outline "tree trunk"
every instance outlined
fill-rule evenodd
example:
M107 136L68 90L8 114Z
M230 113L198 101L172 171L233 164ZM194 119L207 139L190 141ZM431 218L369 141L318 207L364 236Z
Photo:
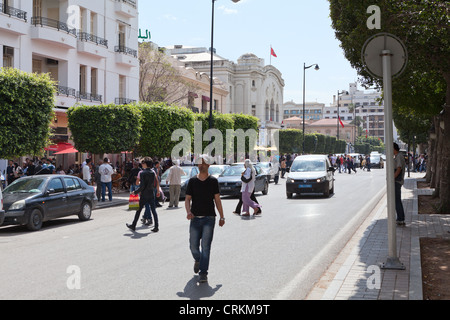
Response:
M440 163L441 168L440 179L440 212L450 213L450 74L443 75L447 82L446 104L444 107L444 112L440 118L440 122L444 124L440 126L443 132L442 137L443 141L442 150L442 159Z

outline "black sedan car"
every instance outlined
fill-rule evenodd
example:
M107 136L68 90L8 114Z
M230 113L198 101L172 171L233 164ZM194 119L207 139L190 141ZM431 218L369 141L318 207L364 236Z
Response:
M0 186L0 227L2 224L4 219L5 213L3 209L3 200L2 193L2 189Z
M221 195L238 196L241 192L242 183L241 178L242 172L244 172L245 168L243 163L231 164L218 178L220 193ZM255 184L255 192L261 192L265 195L269 194L268 193L269 185L268 177L259 167L255 165L255 169L257 174Z
M88 185L82 180L74 176L58 175L41 175L21 178L15 181L3 191L3 202L5 213L5 217L3 225L26 225L29 230L36 231L41 229L43 222L62 217L73 215L77 215L81 221L86 221L90 219L92 210L95 206L97 201L94 188Z

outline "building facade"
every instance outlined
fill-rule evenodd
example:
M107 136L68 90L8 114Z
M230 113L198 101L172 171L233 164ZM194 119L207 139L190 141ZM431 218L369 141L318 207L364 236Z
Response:
M215 83L225 86L229 93L225 103L222 108L222 113L240 113L252 115L258 117L262 128L269 129L280 129L283 118L283 106L284 88L285 84L280 71L271 65L266 66L263 59L257 57L256 55L249 53L241 56L236 63L215 54L213 58L214 70L213 78ZM205 48L196 48L179 45L165 48L168 54L184 64L185 67L192 68L198 72L210 75L211 61L211 52Z
M349 91L342 91L343 95L339 95L338 99L334 96L332 105L324 108L324 119L335 119L337 127L338 125L338 113L340 116L341 120L351 122L358 117L361 119L362 136L375 137L385 141L385 126L384 103L381 92L377 91L369 91L357 90L357 83L349 83ZM394 125L394 140L398 139L398 135ZM354 137L356 137L360 134L356 131ZM358 130L355 126L355 131Z
M77 103L86 104L125 104L139 99L139 65L137 57L138 43L138 5L136 0L2 0L0 7L0 51L4 54L0 66L17 68L27 72L46 73L57 83L56 88L54 134L54 142L69 142L66 111Z
M315 121L323 119L323 111L326 105L322 103L312 102L305 102L305 120L310 120ZM283 115L283 119L289 119L287 118L297 117L303 120L303 104L298 104L293 101L285 102L283 108L284 110Z

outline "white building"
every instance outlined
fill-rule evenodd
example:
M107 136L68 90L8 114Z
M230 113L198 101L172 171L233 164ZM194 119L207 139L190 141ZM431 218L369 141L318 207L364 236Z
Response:
M357 90L357 83L349 83L349 91L339 91L339 100L333 95L333 105L324 108L324 119L336 119L336 124L338 127L338 113L342 121L353 121L356 117L360 117L363 122L363 135L379 138L384 142L385 140L385 127L384 102L381 91L369 91ZM394 140L398 139L398 135L394 125Z
M257 57L256 55L249 53L241 56L236 63L214 54L214 71L213 78L220 80L216 83L225 84L229 93L224 106L221 107L223 113L240 113L252 115L258 117L260 120L262 128L273 129L281 128L281 124L283 120L283 109L284 83L281 72L276 68L270 65L266 66L263 59ZM190 67L199 72L203 72L210 75L211 61L211 56L210 51L205 48L200 48L186 47L180 45L166 48L167 53L182 62L186 67ZM221 103L214 98L214 105ZM221 108L214 108L218 110Z
M310 120L314 121L323 119L323 112L326 104L315 102L305 102L305 120ZM289 119L287 118L297 117L303 120L303 103L298 104L293 101L289 101L284 104L284 108L283 119Z
M68 141L68 136L66 110L77 103L88 104L125 104L139 99L139 65L137 57L138 43L138 13L137 0L1 0L0 9L0 51L4 54L0 66L17 68L27 72L50 73L51 78L58 83L55 109L56 113L55 124L56 141Z

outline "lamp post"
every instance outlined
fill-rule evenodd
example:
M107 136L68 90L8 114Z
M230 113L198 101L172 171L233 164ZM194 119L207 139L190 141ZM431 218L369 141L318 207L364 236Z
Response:
M211 59L210 80L210 106L209 125L209 129L213 128L213 105L214 101L213 96L213 79L214 65L213 67L214 59L214 29L215 7L215 2L218 0L212 0L212 13L211 34L211 49L210 47L211 55ZM237 3L241 0L231 0L232 2Z
M319 71L320 69L318 64L314 64L307 67L306 68L306 63L304 63L303 74L303 139L302 154L306 153L305 152L305 94L306 88L305 84L306 80L306 70L314 66L316 71Z

